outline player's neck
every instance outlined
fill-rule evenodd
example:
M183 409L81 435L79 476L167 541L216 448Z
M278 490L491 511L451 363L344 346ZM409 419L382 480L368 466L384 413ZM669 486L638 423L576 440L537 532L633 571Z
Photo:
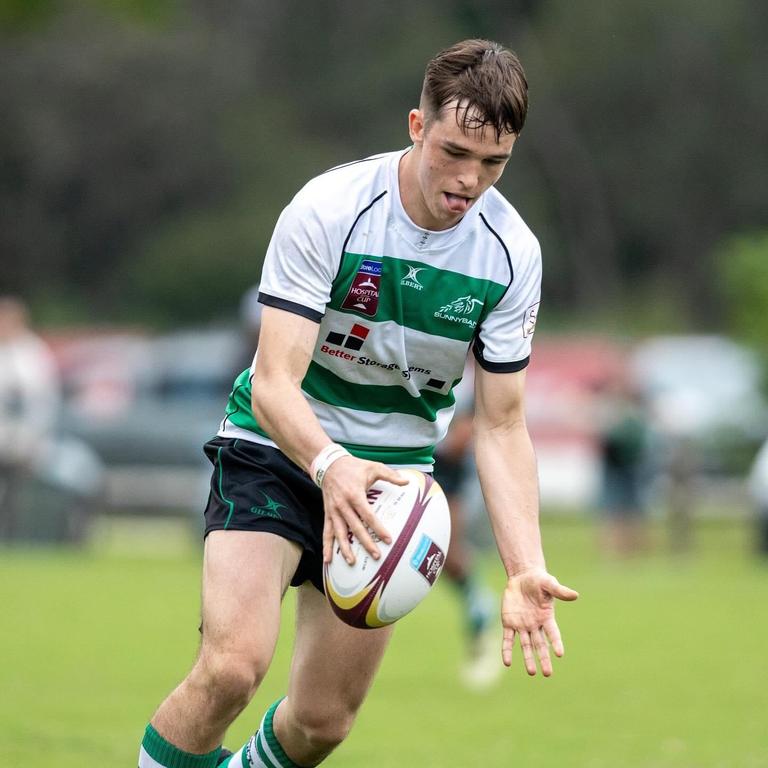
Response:
M400 200L405 213L416 226L429 231L439 231L446 228L441 222L436 221L427 207L418 179L417 171L419 160L419 146L414 146L408 152L404 153L399 162L398 173L398 181Z

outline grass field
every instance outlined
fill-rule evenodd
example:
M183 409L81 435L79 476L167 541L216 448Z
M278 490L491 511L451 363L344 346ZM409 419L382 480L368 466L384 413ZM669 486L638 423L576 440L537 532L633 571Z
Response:
M582 591L580 602L559 606L558 617L568 650L551 679L527 678L518 657L498 687L482 695L461 687L456 672L461 656L460 619L450 588L444 585L399 626L382 670L352 736L325 765L342 768L351 766L442 768L521 766L528 768L768 768L768 564L756 562L749 549L748 532L741 524L708 523L697 528L694 553L675 559L659 548L653 557L613 563L599 556L590 524L547 520L543 527L550 568L563 582ZM0 598L2 606L0 649L0 767L13 768L39 763L64 768L135 766L138 743L149 714L192 663L197 641L199 552L191 537L171 526L135 527L129 532L107 528L88 552L0 550ZM250 708L231 729L226 743L239 746L250 733L266 706L283 692L291 640L291 598L286 603L284 632L273 667ZM488 580L499 585L502 573L491 556L486 563Z

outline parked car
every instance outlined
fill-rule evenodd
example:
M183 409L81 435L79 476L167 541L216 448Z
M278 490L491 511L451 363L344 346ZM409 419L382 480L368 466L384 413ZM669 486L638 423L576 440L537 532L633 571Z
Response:
M139 332L99 333L72 339L57 345L66 393L61 429L89 444L106 466L105 502L108 510L153 513L198 513L206 498L209 467L201 446L215 434L225 409L228 392L243 355L241 336L236 328L186 330L153 337Z
M745 475L750 460L768 430L768 409L761 393L761 369L756 356L747 349L727 337L715 335L695 335L691 336L663 336L648 339L637 346L630 359L633 376L647 404L654 428L669 443L689 443L697 455L698 468L707 474Z

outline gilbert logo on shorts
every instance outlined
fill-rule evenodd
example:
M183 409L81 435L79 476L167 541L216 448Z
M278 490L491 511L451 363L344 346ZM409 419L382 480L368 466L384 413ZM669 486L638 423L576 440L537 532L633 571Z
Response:
M367 259L362 261L355 276L345 299L342 304L342 309L351 309L371 317L375 316L378 308L379 292L383 263Z
M250 512L255 515L263 517L269 517L277 519L282 519L282 516L279 511L280 509L285 508L285 505L281 504L273 499L265 493L262 492L265 497L266 501L264 505L260 506L255 505L250 508Z

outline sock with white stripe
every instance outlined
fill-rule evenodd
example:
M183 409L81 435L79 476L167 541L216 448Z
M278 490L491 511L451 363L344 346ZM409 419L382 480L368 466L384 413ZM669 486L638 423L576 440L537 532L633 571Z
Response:
M262 719L259 729L249 741L239 750L221 764L221 768L301 768L288 757L278 740L273 727L274 714L282 699L272 705Z
M138 768L215 768L221 750L220 746L206 754L192 754L179 749L167 741L149 724L146 729L140 750Z

